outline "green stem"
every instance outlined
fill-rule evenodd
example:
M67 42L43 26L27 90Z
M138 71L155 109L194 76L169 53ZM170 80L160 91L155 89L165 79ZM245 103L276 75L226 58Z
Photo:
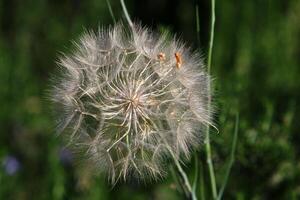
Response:
M109 0L106 0L107 5L111 16L113 20L114 24L116 24L116 20L114 14Z
M213 199L216 199L217 197L217 193L215 177L214 169L211 157L211 152L210 141L209 136L207 136L206 141L206 148L207 158L207 162L209 170L210 179L211 183L211 187L212 191ZM208 133L206 135L210 134L209 133L209 130L207 131Z
M208 59L208 65L207 63L208 68L208 72L210 75L211 67L212 53L214 37L215 18L215 0L211 0L211 19L210 36L209 46Z
M192 200L197 200L196 194L195 193L192 188L187 176L180 164L178 160L171 149L168 146L168 149L171 155L176 166L178 171L184 182L184 185Z
M179 188L178 186L178 191L179 189L181 193L184 193L188 198L188 192L184 186L183 187L182 180L180 178L178 173L176 173L176 169L175 171L174 166L171 166L170 169L172 175L175 181L176 185L180 186Z
M231 169L233 164L235 160L235 155L236 147L238 136L239 118L239 113L237 113L236 116L235 124L234 133L233 141L231 151L230 158L227 169L226 170L223 183L221 188L219 192L218 199L219 200L221 200L226 186L227 184Z
M124 0L120 0L124 14L129 25L133 30L133 24L129 15L128 11L124 2Z
M208 126L206 130L206 146L207 162L209 170L209 174L210 178L211 186L212 191L213 199L217 199L217 190L215 176L214 169L211 157L210 135L210 127ZM211 0L211 22L210 37L208 55L207 72L210 76L211 71L211 67L212 53L214 37L215 16L215 0ZM208 82L208 110L212 109L211 108L211 98L210 94L211 86L209 80Z

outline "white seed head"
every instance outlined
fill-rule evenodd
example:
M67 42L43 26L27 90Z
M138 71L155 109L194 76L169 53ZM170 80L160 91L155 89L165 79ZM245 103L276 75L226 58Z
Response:
M158 36L146 29L136 26L134 30L125 33L123 25L117 25L109 29L101 29L96 33L85 33L76 44L76 50L70 55L61 57L59 62L62 71L55 84L51 93L51 97L58 112L59 125L58 130L68 136L69 143L76 148L85 149L84 156L93 163L94 168L107 174L112 182L130 177L142 180L156 179L165 175L165 168L170 152L178 159L184 160L190 156L191 150L198 147L203 138L203 127L209 125L211 121L207 104L208 100L208 91L207 87L209 78L203 69L203 62L198 54L192 52L174 38L170 40L166 35Z

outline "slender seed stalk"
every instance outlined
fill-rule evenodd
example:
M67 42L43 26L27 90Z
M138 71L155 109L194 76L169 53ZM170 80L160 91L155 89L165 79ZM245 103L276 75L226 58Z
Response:
M212 50L213 50L214 35L215 19L215 0L211 0L211 24L209 45L208 60L208 65L207 63L208 70L209 75L211 71Z
M207 162L209 170L209 174L210 178L211 186L212 191L213 199L217 199L217 190L215 176L214 169L212 161L210 141L210 127L208 126L206 130L206 146ZM211 69L212 53L214 36L215 16L215 0L211 0L211 23L209 47L208 53L207 72L209 76L211 73ZM209 91L208 92L208 110L212 109L211 108L211 98L210 94L211 86L209 81L208 83L208 87L207 87Z
M179 173L179 174L183 180L184 182L184 186L187 191L188 192L191 199L193 200L197 200L197 197L194 190L193 190L191 185L187 176L173 152L168 145L167 143L166 145L173 159L175 165Z
M180 178L179 175L176 171L176 170L174 166L170 166L170 170L173 178L174 178L176 186L177 185L181 187L178 187L178 189L180 192L184 194L188 197L188 193L186 189L181 182L182 182L181 176Z
M116 24L116 20L114 14L109 0L106 0L107 5L111 16L114 23L115 24Z
M214 169L211 157L211 150L209 136L206 140L206 147L207 159L207 163L209 168L209 172L211 184L212 193L213 197L213 199L216 199L217 197L217 193L215 177ZM207 132L209 132L208 130Z
M125 4L124 1L125 0L120 0L124 14L128 23L131 28L133 28L133 24L127 9Z

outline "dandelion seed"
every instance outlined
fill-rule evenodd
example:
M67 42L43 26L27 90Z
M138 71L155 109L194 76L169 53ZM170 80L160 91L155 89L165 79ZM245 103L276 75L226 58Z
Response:
M58 130L68 137L68 143L76 148L83 150L87 161L92 162L95 170L106 173L112 182L133 177L142 180L156 179L165 175L165 169L170 152L179 160L183 161L190 156L192 150L201 144L203 136L202 129L211 123L211 111L207 109L208 90L207 85L209 78L203 70L203 63L198 54L193 53L175 39L169 41L165 35L158 36L144 28L137 26L131 32L125 32L123 25L117 25L110 29L99 29L98 33L89 32L84 34L76 44L76 50L70 55L62 56L59 63L62 70L60 75L53 84L51 97L58 112Z

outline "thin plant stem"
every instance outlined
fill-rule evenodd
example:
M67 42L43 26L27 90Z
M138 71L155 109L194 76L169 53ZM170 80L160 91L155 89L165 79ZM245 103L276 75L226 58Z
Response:
M124 2L124 0L120 0L124 14L129 25L133 30L133 24L129 15L128 11Z
M106 0L107 5L111 16L114 23L115 24L116 24L116 20L111 6L110 1L111 0Z
M175 171L174 166L171 166L170 169L172 175L175 181L176 185L180 186L181 187L177 189L179 189L181 193L183 193L187 196L188 196L188 192L184 186L183 185L182 183L181 185L182 179L181 181L178 173L176 173L176 169Z
M208 126L206 130L206 146L207 162L209 170L209 174L210 178L211 186L212 191L213 199L217 199L217 189L215 177L214 169L213 165L212 160L210 141L210 127ZM210 76L211 70L212 53L214 37L215 15L215 0L211 0L211 16L210 33L209 48L208 53L207 72ZM209 81L208 83L208 110L212 109L211 108L211 98L210 94L211 86Z
M239 118L239 113L237 113L236 116L234 132L234 135L232 144L230 157L227 169L226 170L223 183L218 195L218 200L221 200L226 186L227 184L231 169L235 160L235 154L237 142L238 136Z
M212 52L213 48L214 36L215 18L215 0L211 0L211 17L210 38L209 43L208 60L207 66L208 68L208 72L210 75L211 69Z
M192 200L197 200L196 194L195 193L192 188L190 183L186 174L181 166L181 165L171 149L168 146L168 149L173 159L175 165L179 173L182 178L184 183L183 183Z
M179 161L177 156L174 153L172 149L169 145L165 138L162 138L163 141L166 147L166 148L169 152L172 158L177 169L178 174L181 178L181 182L180 185L182 188L185 194L188 198L189 199L193 200L197 200L197 197L194 191L193 190L188 178ZM178 176L173 177L176 179L177 177Z
M209 170L209 174L211 183L211 187L212 191L213 199L216 199L217 197L217 191L215 177L214 169L211 157L211 150L209 137L207 137L206 142L206 146L207 162ZM209 133L207 133L208 136ZM206 131L208 132L210 131Z

